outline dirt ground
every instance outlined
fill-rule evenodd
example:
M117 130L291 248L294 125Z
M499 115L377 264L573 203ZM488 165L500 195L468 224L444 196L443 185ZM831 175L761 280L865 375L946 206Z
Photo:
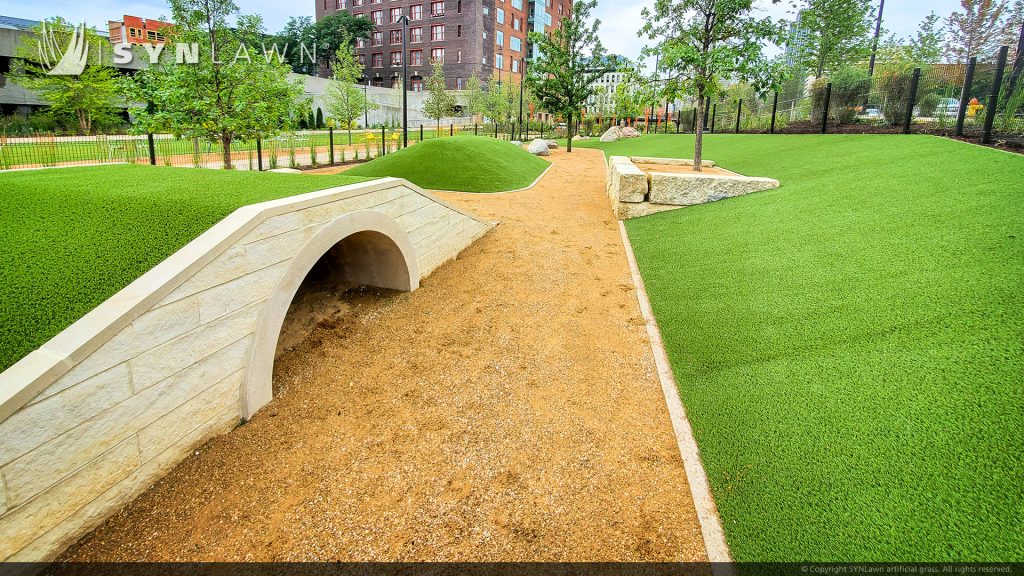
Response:
M457 258L433 273L414 294L352 289L305 341L282 353L275 365L276 399L245 425L204 445L160 482L65 553L61 560L460 561L705 561L702 538L641 317L624 250L604 190L603 157L599 151L579 150L570 155L553 150L554 166L536 188L525 192L493 195L442 193L446 200L501 224Z

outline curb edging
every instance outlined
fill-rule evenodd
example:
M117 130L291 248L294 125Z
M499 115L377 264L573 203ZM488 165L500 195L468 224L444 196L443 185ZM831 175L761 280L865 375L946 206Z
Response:
M687 478L700 525L709 562L714 564L712 572L716 574L733 574L731 565L732 559L718 512L695 438L680 397L678 390L638 266L623 221L618 221L620 235L625 249L637 296L646 327L663 392Z

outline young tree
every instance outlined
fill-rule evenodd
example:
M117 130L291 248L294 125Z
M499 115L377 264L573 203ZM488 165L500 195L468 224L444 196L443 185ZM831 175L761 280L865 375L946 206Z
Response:
M344 43L338 49L335 58L333 82L328 88L325 95L328 112L331 117L338 121L347 129L349 145L352 145L352 124L372 107L363 90L356 83L361 76L363 71L357 60L355 53L348 43Z
M88 64L79 75L48 75L44 63L38 60L45 59L39 39L50 38L56 46L67 47L75 29L73 25L58 17L50 19L34 27L33 34L25 35L15 50L19 60L11 76L11 80L29 90L36 91L49 106L51 115L58 120L67 119L65 123L75 127L81 134L90 134L97 122L111 119L115 114L118 101L117 70L101 63L111 61L113 53L107 54L109 43L92 30L81 27L77 31L84 34L84 41L90 50Z
M589 21L597 0L578 0L572 4L570 11L561 21L558 28L548 34L530 32L530 42L538 47L541 57L534 61L528 71L527 84L548 112L562 115L567 119L568 137L567 151L571 153L576 120L590 97L596 90L595 84L603 75L616 69L615 58L605 58L605 50L597 34L601 20Z
M800 13L799 25L806 31L806 38L800 52L801 62L809 69L815 71L815 77L819 78L828 71L834 70L869 55L871 48L871 34L874 17L874 9L871 0L805 0L804 8Z
M972 57L987 58L992 57L1003 38L1005 25L1003 19L1008 10L1008 0L961 0L962 11L954 12L946 19L948 32L946 46L946 54L956 62L968 62Z
M942 53L942 43L944 32L941 18L932 11L920 24L915 35L909 39L908 48L910 59L914 62L925 64L934 64L940 61Z
M661 66L669 73L668 82L685 82L696 99L697 111L694 156L694 171L701 171L703 131L706 98L717 95L720 88L720 78L731 77L748 81L759 93L776 87L780 73L777 65L771 63L762 52L762 41L780 42L782 38L782 27L770 18L756 19L751 0L656 0L653 10L644 9L643 14L646 21L642 31L652 39L660 39Z
M435 119L437 123L437 133L440 134L440 125L441 119L452 115L456 104L454 96L448 91L442 62L435 59L432 63L432 73L427 82L428 95L423 106L423 112L428 118Z
M162 61L126 79L125 89L130 101L150 103L146 106L133 109L139 130L169 130L181 136L219 142L223 148L224 168L232 169L230 146L234 140L262 137L275 133L288 121L291 112L302 95L302 85L287 79L290 67L271 54L260 53L262 30L260 17L238 15L238 9L231 0L169 0L175 24L173 42L186 45L194 43L199 47L199 62L176 64L174 52L165 51ZM233 16L235 21L231 27L227 23Z
M483 90L480 78L472 74L467 81L464 96L466 106L470 113L476 115L486 116L488 111L487 102L487 95Z

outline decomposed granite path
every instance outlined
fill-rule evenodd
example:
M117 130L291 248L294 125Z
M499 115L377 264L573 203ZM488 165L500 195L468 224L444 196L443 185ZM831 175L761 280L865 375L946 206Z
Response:
M453 261L434 272L416 293L346 293L351 303L321 322L306 340L278 358L275 372L276 399L245 425L202 446L153 487L66 552L61 560L436 561L705 561L701 533L654 364L623 247L604 190L603 155L590 149L552 155L554 166L536 187L524 192L492 195L441 193L440 197L501 224Z

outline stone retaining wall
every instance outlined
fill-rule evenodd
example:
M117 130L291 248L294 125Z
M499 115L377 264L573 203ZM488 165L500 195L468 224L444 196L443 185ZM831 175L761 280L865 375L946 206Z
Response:
M443 203L403 180L385 179L312 193L241 208L2 374L0 382L0 561L47 561L143 491L209 437L229 431L271 399L271 375L275 345L288 305L306 273L326 250L344 240L346 274L352 280L388 288L415 290L420 280L487 232L493 226Z

